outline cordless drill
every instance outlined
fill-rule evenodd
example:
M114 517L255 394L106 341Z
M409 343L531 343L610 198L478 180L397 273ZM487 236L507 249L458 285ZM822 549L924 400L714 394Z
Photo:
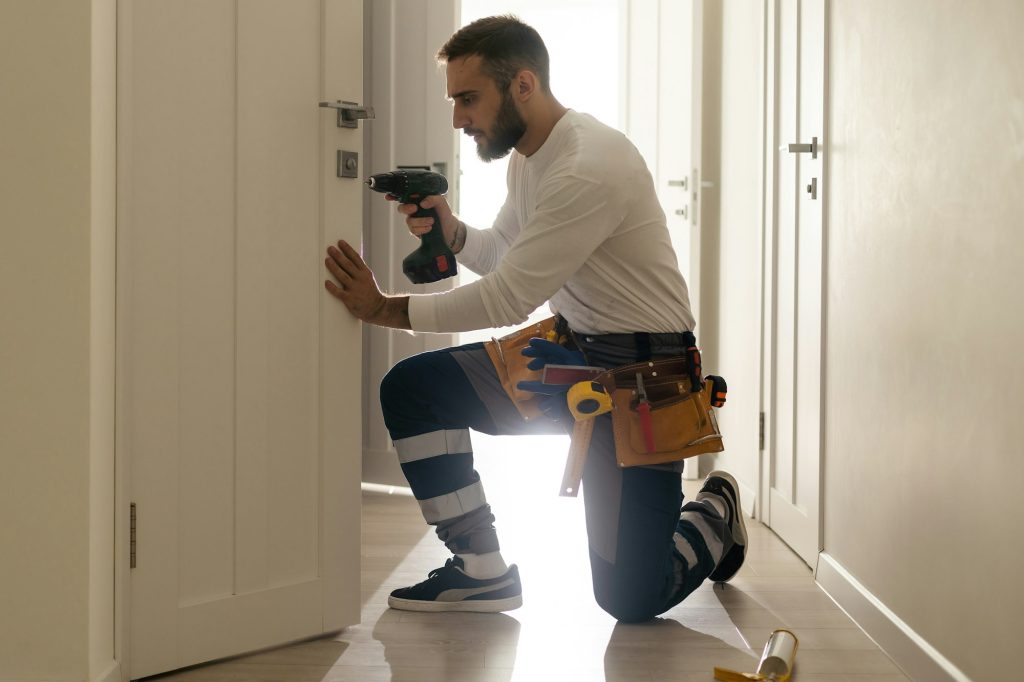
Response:
M434 221L430 231L422 236L420 246L403 260L403 272L414 283L429 283L457 275L456 259L445 240L440 220L436 210L419 207L419 201L428 196L445 194L449 186L443 175L425 170L415 169L402 169L370 176L366 183L372 190L394 196L403 204L412 203L418 205L413 217L431 217Z

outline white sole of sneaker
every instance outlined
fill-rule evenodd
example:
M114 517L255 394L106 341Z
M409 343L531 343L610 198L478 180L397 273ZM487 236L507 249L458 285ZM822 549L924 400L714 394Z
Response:
M496 613L514 610L522 606L522 595L494 600L437 601L409 600L389 596L388 603L389 607L400 610L427 612L459 612Z
M739 487L734 477L726 472L718 470L709 473L708 478L717 477L724 479L731 485L735 495L734 503L735 507L736 517L740 523L733 524L732 532L734 543L744 546L743 555L745 559L747 541L744 514L739 502ZM724 583L730 581L736 574L742 566L743 561L741 560L740 565L735 568L734 571L727 576L722 576L715 578L710 578L717 583Z
M723 478L729 482L735 492L736 496L735 501L737 517L740 521L733 529L733 540L739 544L747 545L747 535L745 525L744 514L739 503L739 487L737 482L731 474L723 471L712 471L709 475Z

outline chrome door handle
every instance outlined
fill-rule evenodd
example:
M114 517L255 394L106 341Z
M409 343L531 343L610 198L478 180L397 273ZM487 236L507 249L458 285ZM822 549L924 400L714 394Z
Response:
M812 137L812 141L810 144L802 143L790 143L787 150L791 153L805 153L810 152L812 160L817 157L818 149L818 141L817 137Z
M375 115L373 107L364 106L351 102L338 100L333 102L329 101L320 102L319 106L323 108L332 108L337 109L337 127L356 128L358 119L374 119Z

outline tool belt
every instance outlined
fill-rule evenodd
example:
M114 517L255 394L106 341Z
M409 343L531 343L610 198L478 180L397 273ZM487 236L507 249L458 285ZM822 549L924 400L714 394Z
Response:
M598 375L595 379L612 399L611 411L616 458L620 467L650 465L677 461L700 454L724 451L723 440L712 407L724 406L727 389L724 379L712 375L703 379L699 349L692 347L683 355L622 365ZM531 338L537 337L560 342L573 336L562 317L552 317L485 343L485 348L505 391L524 419L531 420L542 415L537 394L516 388L519 381L539 381L543 371L526 368L532 358L521 355ZM584 446L581 457L587 453Z
M620 467L638 466L673 462L701 454L724 451L723 440L712 407L724 405L727 387L723 378L714 376L700 379L699 351L693 347L687 356L653 360L621 366L599 375L596 379L611 397L613 431L617 461Z
M521 381L532 381L541 380L542 370L529 370L526 364L533 359L522 355L521 351L528 346L529 340L534 337L549 338L556 335L556 317L551 317L535 324L515 331L503 337L485 343L485 349L495 368L502 387L524 419L531 420L543 414L539 406L539 397L535 393L518 389L517 384Z

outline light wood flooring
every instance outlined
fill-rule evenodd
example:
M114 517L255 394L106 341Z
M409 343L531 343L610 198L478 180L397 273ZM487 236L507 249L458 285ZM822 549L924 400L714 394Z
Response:
M715 665L752 673L768 636L778 626L793 630L800 640L793 682L904 682L909 679L814 583L810 569L765 526L748 520L750 547L744 568L723 590L706 583L681 604L647 625L620 625L597 607L592 596L581 500L557 497L567 440L563 437L492 438L475 434L476 465L495 514L504 557L520 566L524 587L524 607L506 614L427 614L389 610L385 603L391 589L420 581L447 558L447 551L423 522L414 499L406 495L363 492L362 622L336 635L151 678L163 682L503 682L536 681L683 682L712 681ZM683 486L691 498L700 482Z

